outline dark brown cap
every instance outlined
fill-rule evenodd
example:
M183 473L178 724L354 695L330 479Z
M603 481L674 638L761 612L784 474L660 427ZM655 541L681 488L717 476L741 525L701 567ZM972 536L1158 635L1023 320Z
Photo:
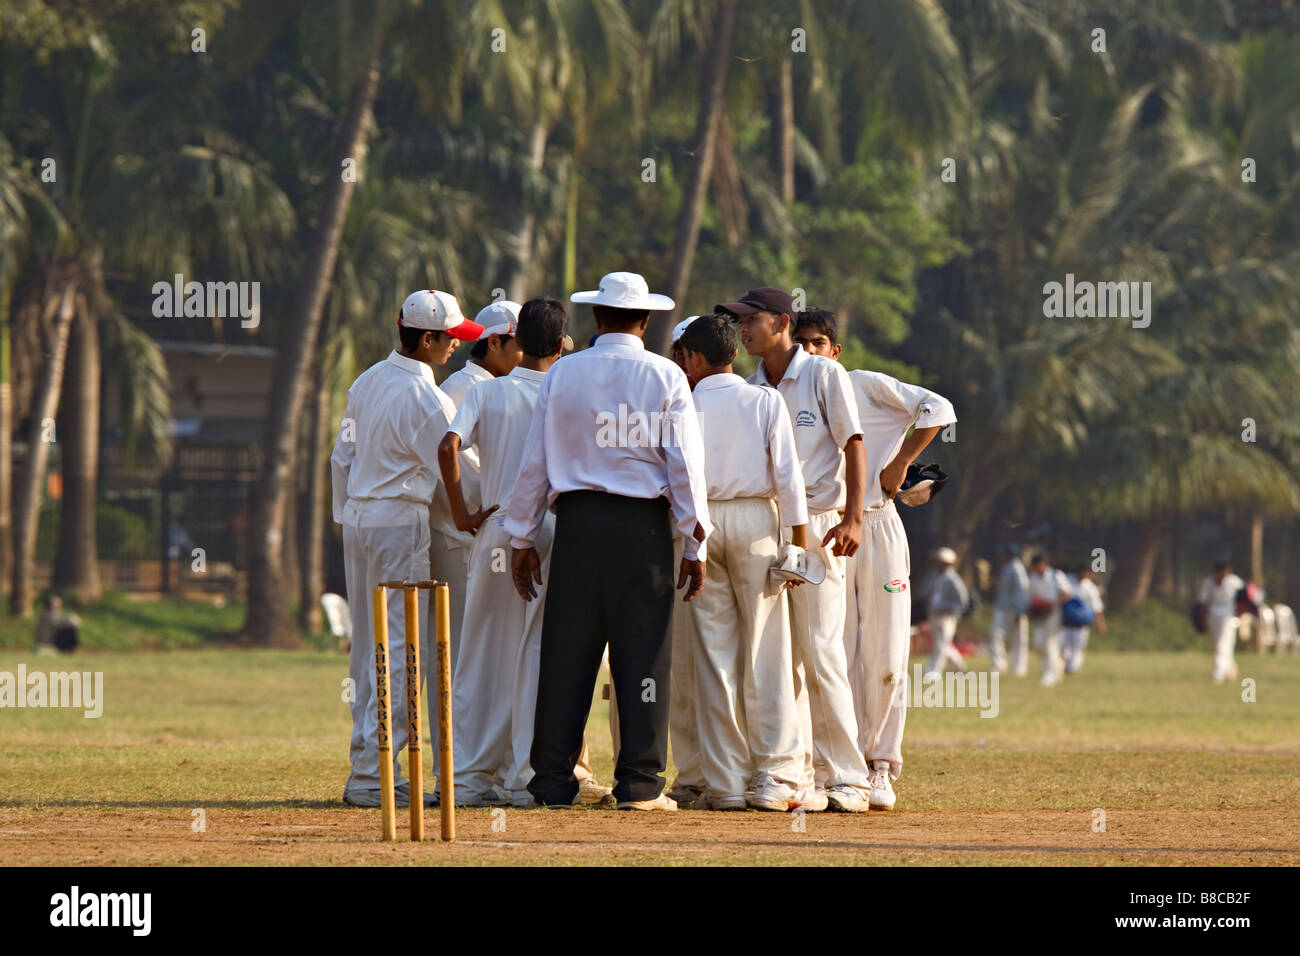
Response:
M783 290L770 287L765 287L748 291L739 301L717 304L714 312L723 312L738 316L753 314L759 312L769 312L777 315L784 314L793 315L793 300L791 295Z

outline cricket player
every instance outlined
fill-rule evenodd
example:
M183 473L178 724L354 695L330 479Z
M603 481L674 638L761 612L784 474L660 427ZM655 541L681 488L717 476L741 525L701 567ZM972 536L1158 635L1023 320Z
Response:
M941 675L946 662L951 662L960 672L967 670L964 661L953 643L959 621L969 599L968 591L956 570L957 554L952 548L942 547L935 552L935 561L938 571L930 586L928 601L928 618L932 647L926 675Z
M848 558L846 611L843 638L858 727L858 745L869 766L869 805L876 810L891 810L897 799L892 783L900 776L907 700L906 685L911 638L910 551L894 498L910 466L943 427L957 420L952 404L944 396L878 372L857 370L849 372L861 432L867 479L863 502L862 548ZM794 336L803 349L827 359L839 358L840 350L834 313L812 308L800 314Z
M355 689L352 701L351 773L344 790L343 802L362 807L380 807L372 590L378 583L391 580L421 581L430 578L430 502L440 492L436 447L453 415L451 403L436 385L432 368L445 364L460 340L476 340L482 328L464 317L454 296L441 291L415 291L403 302L398 321L399 349L360 375L350 388L345 414L331 458L334 521L342 525L347 593L353 632L348 673ZM409 802L409 784L402 777L398 756L407 744L406 695L401 688L406 652L403 603L389 601L389 672L394 682L390 699L394 776L399 806ZM421 618L428 612L425 591L420 592ZM426 788L426 802L434 803L434 792ZM421 660L430 659L421 646ZM427 644L427 628L420 637Z
M456 528L476 535L470 555L465 606L466 624L456 665L453 707L457 722L454 735L456 804L465 806L532 805L526 786L532 775L527 756L532 743L541 625L540 604L519 602L508 568L509 538L500 524L518 468L544 374L572 343L566 334L567 312L557 299L534 299L522 306L515 334L523 361L506 375L470 387L437 451ZM460 458L461 446L478 449L484 498L492 504L470 514L462 490ZM580 793L584 802L598 803L611 791L597 783L580 760ZM554 520L547 514L536 543L544 570L548 568Z
M1008 664L1005 642L1008 631L1015 630L1012 648L1011 664L1015 676L1022 677L1028 673L1028 621L1026 616L1029 605L1029 587L1028 572L1022 560L1020 544L1009 542L1003 546L1004 562L999 576L990 632L991 668L996 672L1006 671Z
M686 608L693 621L694 693L700 760L707 789L694 803L696 809L729 810L757 809L785 811L795 806L803 775L804 757L796 708L788 614L783 587L771 588L769 573L782 559L781 528L791 527L791 546L806 549L806 495L792 427L780 394L748 383L731 371L737 351L736 329L728 316L714 315L697 318L679 339L707 452L705 470L713 532L710 537L704 588Z
M1063 661L1060 648L1061 638L1061 606L1074 595L1069 581L1064 572L1052 566L1048 553L1039 550L1032 559L1029 576L1029 613L1032 625L1034 647L1040 652L1042 659L1041 685L1046 687L1058 684L1063 675Z
M1236 678L1238 672L1234 656L1239 626L1236 605L1237 594L1244 586L1242 579L1234 573L1229 562L1220 560L1215 566L1212 574L1203 579L1197 599L1208 608L1208 631L1211 639L1214 658L1212 677L1217 683Z
M667 794L682 807L692 807L705 790L705 782L700 762L696 726L694 663L694 619L681 602L674 602L672 617L672 636L673 652L671 674L672 689L669 716L669 734L671 754L677 775ZM680 340L683 333L700 316L689 316L675 326L671 334L670 358L687 376L688 386L694 387L685 363ZM684 546L682 534L674 533L674 567L680 564ZM611 720L615 718L616 710L611 704Z
M1107 633L1108 626L1104 614L1104 603L1091 568L1082 564L1069 582L1074 596L1085 603L1092 610L1094 622L1102 634ZM1066 674L1077 674L1082 667L1089 634L1089 625L1062 625L1062 650Z
M738 317L741 340L748 353L762 359L749 383L776 389L786 403L806 486L809 549L826 567L826 577L817 587L802 586L789 591L797 695L805 747L805 767L800 807L811 812L830 807L854 813L868 808L869 771L860 746L844 644L846 561L860 546L867 463L852 385L843 367L826 357L809 355L792 339L792 300L789 294L773 287L749 291L739 301L719 304L714 310Z
M521 306L511 300L502 300L490 304L479 311L474 321L484 328L479 339L471 346L470 357L462 368L451 375L439 386L458 409L465 394L475 384L507 375L520 363L523 355L515 330Z

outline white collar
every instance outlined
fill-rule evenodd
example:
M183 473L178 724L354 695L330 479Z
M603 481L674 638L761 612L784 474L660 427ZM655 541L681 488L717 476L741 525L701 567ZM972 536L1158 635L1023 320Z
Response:
M397 367L409 373L419 375L431 384L437 384L431 367L423 362L400 354L397 350L393 350L388 357L388 361Z
M509 374L510 377L515 377L531 381L540 381L544 379L546 373L524 368L521 366L516 366Z
M745 379L733 373L716 373L708 376L696 383L695 391L720 389L745 384Z
M796 347L796 353L790 361L780 381L797 379L804 367L814 358L801 347ZM771 383L765 366L760 359L759 367L763 384L781 384L779 383Z
M643 351L645 347L641 337L626 333L609 332L600 334L592 348L620 347L628 347Z

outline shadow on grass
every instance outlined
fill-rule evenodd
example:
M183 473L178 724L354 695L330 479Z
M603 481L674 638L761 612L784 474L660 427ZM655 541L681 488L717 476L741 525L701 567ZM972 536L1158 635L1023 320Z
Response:
M361 809L344 804L341 800L276 800L216 801L197 798L189 801L175 800L131 801L77 800L26 800L0 804L0 809L65 809L69 808L128 809L154 808L159 809L189 809L200 807L207 809L235 809L254 810L277 809L293 810L302 809L331 809L350 810Z

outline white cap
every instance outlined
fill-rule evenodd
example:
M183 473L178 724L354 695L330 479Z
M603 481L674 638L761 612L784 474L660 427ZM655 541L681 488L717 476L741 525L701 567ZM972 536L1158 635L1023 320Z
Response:
M521 304L508 300L501 300L490 304L478 312L475 321L484 328L478 339L486 339L492 335L508 335L512 336L516 334L517 321L521 308Z
M955 551L948 547L941 547L935 551L935 558L939 563L946 564L955 564L957 561L957 555Z
M465 318L455 297L448 293L432 290L420 290L410 294L404 301L401 311L401 324L406 327L432 331L446 331L458 340L475 341L483 331L482 326Z
M694 321L699 318L699 315L694 315L685 319L676 326L674 328L671 334L671 343L675 344L690 325Z
M609 306L618 308L669 311L675 307L674 301L667 296L650 293L645 279L639 274L628 272L612 272L602 277L598 290L572 293L570 302Z

